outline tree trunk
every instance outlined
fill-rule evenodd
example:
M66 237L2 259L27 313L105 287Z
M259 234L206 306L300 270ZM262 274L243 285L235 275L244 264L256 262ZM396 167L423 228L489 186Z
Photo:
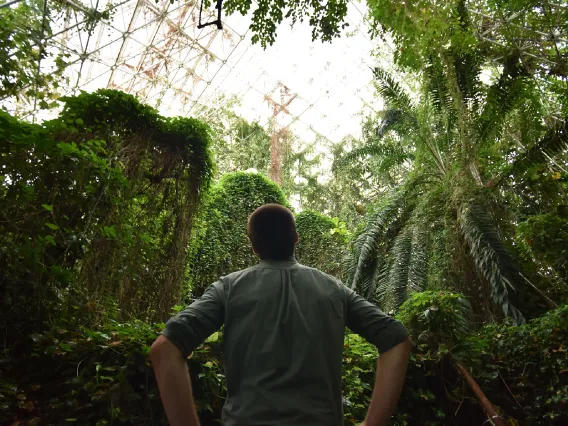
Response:
M460 362L455 364L456 368L459 372L465 379L471 389L488 415L492 423L496 426L506 426L504 420L498 415L493 406L469 372Z

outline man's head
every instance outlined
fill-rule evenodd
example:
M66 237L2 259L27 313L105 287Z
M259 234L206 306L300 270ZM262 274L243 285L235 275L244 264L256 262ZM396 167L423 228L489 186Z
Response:
M285 207L278 204L265 204L254 211L249 218L248 223L248 234L252 244L254 252L259 255L261 259L266 259L281 260L293 256L295 245L298 241L298 236L296 229L295 218L291 211Z

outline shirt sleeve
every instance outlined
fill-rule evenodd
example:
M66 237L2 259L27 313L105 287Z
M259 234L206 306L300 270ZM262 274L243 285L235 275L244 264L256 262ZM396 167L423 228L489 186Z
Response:
M346 325L353 331L358 334L377 347L379 353L385 352L402 342L408 337L408 333L405 327L398 321L384 313L376 306L372 304L352 290L344 286L347 299Z
M159 334L163 335L180 349L184 358L186 358L209 336L216 331L223 325L225 308L223 286L221 282L216 282L208 288L202 296L186 308L173 317L166 324L166 328Z

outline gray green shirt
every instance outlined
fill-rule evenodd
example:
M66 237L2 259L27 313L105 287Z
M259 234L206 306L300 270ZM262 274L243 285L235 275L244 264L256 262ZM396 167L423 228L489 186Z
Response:
M224 325L224 358L227 392L227 398L223 410L223 424L227 426L256 425L343 426L341 373L345 326L359 334L377 347L379 352L386 351L403 341L408 335L404 326L352 291L336 279L318 270L301 265L292 258L284 261L262 261L256 266L227 275L209 287L202 297L168 321L163 334L179 348L185 358L210 335Z

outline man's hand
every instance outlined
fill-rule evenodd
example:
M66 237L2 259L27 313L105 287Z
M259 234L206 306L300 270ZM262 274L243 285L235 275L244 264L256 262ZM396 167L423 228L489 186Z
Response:
M186 363L179 349L165 337L161 335L153 344L150 351L150 358L154 368L160 394L166 413L170 426L199 426L199 423L192 394L191 383Z
M379 355L379 359L377 365L376 379L372 397L368 412L366 418L360 426L386 426L397 404L403 386L412 344L411 340L408 337L406 340L389 350Z

